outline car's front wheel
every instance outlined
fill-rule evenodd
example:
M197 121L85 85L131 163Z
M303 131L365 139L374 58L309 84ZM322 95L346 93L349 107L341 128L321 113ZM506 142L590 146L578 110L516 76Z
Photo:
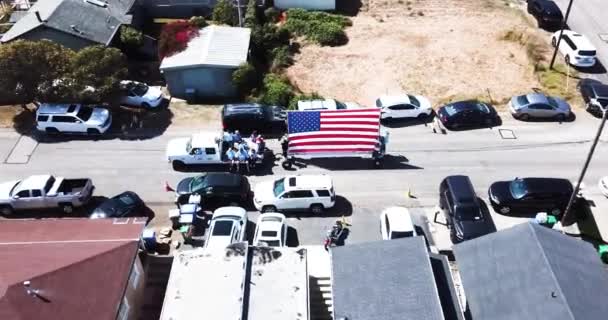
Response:
M499 212L502 214L507 214L511 212L511 208L507 206L503 206L499 207Z
M9 205L2 205L4 206L0 206L0 214L2 214L4 216L9 216L13 214L14 212L13 208Z
M313 214L318 215L322 214L324 211L324 209L323 205L319 204L313 204L312 206L311 204L310 210Z
M141 105L142 108L147 109L151 108L150 104L146 102L143 102Z
M530 118L531 117L527 114L521 114L519 117L520 120L524 121L528 121Z
M570 57L568 56L566 56L565 59L565 61L567 65L571 65L570 61Z
M73 213L74 209L73 205L68 203L60 205L61 210L65 213L68 214L69 214Z
M557 45L557 41L555 37L552 37L552 41L551 42L553 47L556 47Z
M172 166L174 170L180 170L184 168L185 167L185 163L181 161L177 160L173 161L172 162Z
M559 114L554 118L559 122L564 122L566 118L567 117L563 114Z

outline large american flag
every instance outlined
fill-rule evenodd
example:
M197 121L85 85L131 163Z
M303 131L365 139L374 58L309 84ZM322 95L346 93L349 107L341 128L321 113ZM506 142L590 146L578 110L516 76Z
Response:
M380 111L379 107L370 109L327 110L319 111L296 111L288 112L288 154L293 155L318 155L324 153L368 153L379 149Z

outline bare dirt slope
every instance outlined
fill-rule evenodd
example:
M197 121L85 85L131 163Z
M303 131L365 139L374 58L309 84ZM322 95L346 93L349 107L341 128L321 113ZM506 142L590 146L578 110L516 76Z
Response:
M504 31L525 27L525 20L513 10L507 10L502 1L491 5L493 0L371 0L364 1L361 12L352 19L354 25L346 30L349 40L349 44L339 47L321 47L309 44L303 45L294 65L287 70L287 75L304 92L315 91L324 96L371 105L376 97L382 94L392 94L404 91L428 96L434 104L455 98L487 96L488 89L494 100L503 100L514 95L529 91L538 84L524 48L518 44L499 40Z

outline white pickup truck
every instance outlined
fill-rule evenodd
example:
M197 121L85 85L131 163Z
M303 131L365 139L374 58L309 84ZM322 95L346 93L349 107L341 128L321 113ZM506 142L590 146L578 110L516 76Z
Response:
M228 164L231 162L227 159L226 152L230 146L228 143L224 143L223 136L219 136L211 133L197 133L190 136L191 137L178 138L170 140L167 146L166 154L168 162L172 164L174 169L178 169L188 165L207 165ZM256 154L256 164L262 164L267 148L263 145L260 151L260 146L249 139L242 139L247 143L250 149L255 150Z
M85 204L91 199L94 188L90 179L66 179L62 177L55 177L51 175L34 175L25 179L7 182L0 184L0 213L6 216L11 214L18 210L53 208L60 208L66 213L72 213L75 207L81 206Z

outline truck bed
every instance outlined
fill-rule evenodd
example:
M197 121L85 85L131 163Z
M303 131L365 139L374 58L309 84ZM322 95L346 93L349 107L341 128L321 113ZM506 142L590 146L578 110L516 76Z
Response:
M90 180L88 179L64 179L60 184L57 190L57 194L76 194L82 192L89 183L90 185Z

